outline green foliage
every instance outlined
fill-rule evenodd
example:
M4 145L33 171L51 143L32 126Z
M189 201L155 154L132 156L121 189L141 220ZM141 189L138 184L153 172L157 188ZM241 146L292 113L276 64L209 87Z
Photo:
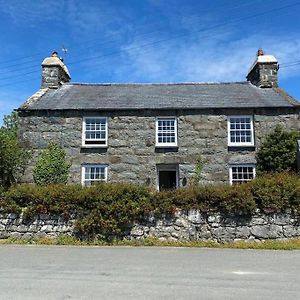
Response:
M254 213L256 207L254 199L251 193L251 187L246 184L236 186L223 185L195 186L169 191L157 192L154 196L152 202L156 211L160 213L164 213L166 212L172 214L178 209L182 209L186 210L191 209L199 209L203 214L220 213L226 215L250 215Z
M300 178L296 174L286 173L280 173L276 174L270 174L263 176L259 177L252 182L252 193L257 205L259 209L266 213L273 213L284 212L288 209L292 210L293 214L300 214Z
M54 143L50 143L46 149L42 152L40 157L33 171L33 175L35 183L39 185L60 184L67 183L68 176L71 165L71 163L66 160L66 154L64 150L58 145Z
M13 184L18 182L24 171L28 160L30 156L29 152L21 148L21 147L18 141L17 135L18 121L16 112L4 117L4 123L0 130L0 185L7 188Z
M300 133L296 131L289 132L284 130L281 126L277 126L273 132L269 134L263 142L261 147L257 154L257 167L259 171L267 172L297 171L297 162L296 158L297 152L297 140L300 139Z
M13 112L9 115L5 115L3 119L3 127L1 128L9 130L10 132L16 136L17 136L18 122L18 116L16 112Z
M142 186L122 183L102 183L89 187L83 187L79 185L52 185L46 186L24 185L17 185L12 187L7 191L0 192L0 210L9 211L18 213L22 211L25 218L30 218L38 214L58 215L67 218L75 218L75 225L79 236L92 239L97 238L109 240L117 239L124 236L135 222L140 222L151 213L159 216L173 217L177 210L199 209L204 215L219 213L224 217L251 216L258 209L266 213L279 213L288 210L296 216L300 216L300 177L296 175L287 173L268 175L256 179L250 183L241 185L195 186L169 191L158 192Z
M197 185L200 182L203 169L204 163L203 159L201 155L199 155L196 160L194 173L192 179L192 183Z
M102 183L88 188L84 188L82 196L80 201L82 209L79 214L81 215L77 220L76 225L79 231L90 236L94 236L97 234L104 238L112 238L120 235L130 227L133 222L138 220L144 213L152 209L150 202L150 193L147 188L140 186L121 183L117 184L111 183ZM79 202L77 202L78 207Z

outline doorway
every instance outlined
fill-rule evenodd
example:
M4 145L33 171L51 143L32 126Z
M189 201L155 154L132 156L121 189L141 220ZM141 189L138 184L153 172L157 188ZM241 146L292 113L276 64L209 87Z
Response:
M158 190L164 190L173 189L178 187L178 165L174 165L160 164L162 165L157 165L157 184Z

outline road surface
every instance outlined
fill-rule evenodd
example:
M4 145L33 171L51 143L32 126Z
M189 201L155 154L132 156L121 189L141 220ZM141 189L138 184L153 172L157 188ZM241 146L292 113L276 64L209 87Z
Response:
M0 299L56 299L192 299L254 299L264 300L300 299L300 251L280 251L185 248L131 247L75 247L49 246L26 246L4 245L0 247Z

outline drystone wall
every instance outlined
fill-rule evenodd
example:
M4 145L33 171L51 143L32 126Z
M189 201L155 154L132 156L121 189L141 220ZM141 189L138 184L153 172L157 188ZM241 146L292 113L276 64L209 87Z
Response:
M258 241L270 239L283 239L300 238L300 220L288 214L266 215L258 213L250 219L243 217L224 217L218 214L206 216L195 210L191 210L187 212L177 211L174 216L157 218L153 215L144 220L139 224L135 224L124 236L125 239L144 239L148 237L155 237L164 240L193 241L206 241L231 242L243 240L250 241ZM40 215L29 222L27 222L13 213L12 214L0 215L0 238L22 238L24 239L46 237L57 237L60 235L68 235L77 236L76 229L74 228L75 220L66 220L61 217L51 217L47 215Z

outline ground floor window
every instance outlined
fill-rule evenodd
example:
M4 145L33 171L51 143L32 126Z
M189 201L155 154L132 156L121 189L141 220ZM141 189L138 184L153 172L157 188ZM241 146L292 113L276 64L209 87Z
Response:
M173 189L178 187L179 176L178 173L178 165L174 164L159 164L161 165L157 165L157 186L158 190Z
M106 165L99 164L95 164L93 165L83 165L82 168L82 185L89 186L102 181L107 181L107 170L108 166Z
M255 178L256 171L255 166L254 164L244 164L242 165L231 165L229 169L230 184L239 184L244 183L250 181Z

